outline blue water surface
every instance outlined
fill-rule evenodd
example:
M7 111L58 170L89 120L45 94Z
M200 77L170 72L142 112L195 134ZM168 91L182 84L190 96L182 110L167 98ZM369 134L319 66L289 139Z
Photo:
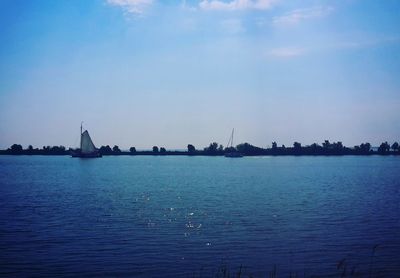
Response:
M302 276L337 276L346 268L347 274L353 273L367 277L399 277L400 265L400 157L389 156L299 157L248 157L237 159L217 157L155 156L110 156L97 159L80 159L63 156L0 156L0 275L7 277L102 276L151 277L214 277L225 266L232 274L242 266L242 272L258 277L266 277L276 270L277 277L289 277L290 273Z

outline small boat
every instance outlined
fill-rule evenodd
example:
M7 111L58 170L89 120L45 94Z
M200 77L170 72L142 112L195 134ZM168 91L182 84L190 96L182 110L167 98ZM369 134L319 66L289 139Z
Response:
M244 156L240 153L236 151L232 152L229 152L225 153L225 157L238 158L242 157Z
M95 158L102 157L102 156L99 151L95 146L90 136L88 131L86 129L83 133L82 130L82 124L81 122L80 135L80 149L76 150L77 151L72 152L71 156L73 157L88 158Z
M238 158L243 157L243 155L239 152L237 151L235 147L233 147L233 140L234 134L234 130L233 128L231 135L231 136L228 142L227 147L228 151L225 153L225 157Z

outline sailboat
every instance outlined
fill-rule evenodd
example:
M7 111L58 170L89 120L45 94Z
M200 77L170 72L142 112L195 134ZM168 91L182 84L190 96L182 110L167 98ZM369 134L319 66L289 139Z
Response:
M92 141L88 131L86 129L83 133L82 130L82 124L81 122L80 133L80 149L72 153L72 157L89 158L93 158L102 157L102 156Z
M227 147L229 151L226 154L225 152L225 157L229 157L236 158L243 157L243 155L234 148L233 145L234 129L232 129L232 132L230 138L228 142Z

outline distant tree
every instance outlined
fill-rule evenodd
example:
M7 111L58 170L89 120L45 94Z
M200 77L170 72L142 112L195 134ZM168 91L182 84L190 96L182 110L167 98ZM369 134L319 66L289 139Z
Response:
M30 155L34 153L34 150L32 145L29 145L27 149L26 148L26 153Z
M157 146L153 146L152 150L153 150L154 153L158 153L159 151L158 147Z
M55 154L59 155L60 154L64 154L65 152L65 147L63 146L54 146L52 147L48 150L49 155L50 154Z
M343 142L337 141L339 142L334 142L330 145L330 149L334 151L332 152L335 154L342 154L344 149L344 147L342 143Z
M111 154L112 152L112 150L110 146L108 145L106 146L101 146L99 150L99 152L103 155L107 154Z
M10 148L10 149L12 153L17 153L15 154L20 153L23 151L23 147L21 145L17 144L13 144Z
M301 143L297 142L294 142L293 147L295 150L300 150L301 148Z
M368 143L363 143L359 146L356 146L355 150L357 150L355 151L359 150L363 153L369 153L371 149L371 144L367 142Z
M272 149L276 150L277 148L277 143L276 142L272 142Z
M333 144L333 148L336 150L342 150L344 147L342 142L340 141L337 142Z
M263 149L260 148L252 145L248 143L244 143L237 145L237 147L236 147L239 152L245 155L259 155L263 153Z
M223 145L219 145L218 150L217 148L218 152L223 152L224 148Z
M384 142L383 144L382 142L378 149L378 152L382 154L386 153L390 151L390 144L389 146L388 142Z
M218 143L214 142L212 143L210 143L209 147L209 151L214 152L216 152L218 147Z
M330 140L325 140L322 144L323 148L328 149L332 146L331 145L329 141Z
M117 145L114 145L114 147L112 149L113 152L116 153L120 153L121 151Z
M134 147L132 147L129 149L130 153L135 153L136 152L136 148Z
M38 153L38 154L51 155L63 155L68 154L68 152L64 146L51 146L53 147L47 146L43 146L43 148L41 150L35 149L34 150L32 146L29 146L27 150L27 153L30 154L34 154L34 151Z
M309 146L313 149L318 149L320 146L316 143L314 143Z
M285 149L286 148L284 144L280 147L283 149Z
M213 154L217 152L218 147L218 143L214 142L212 143L210 143L209 147L204 148L204 150L205 152Z
M189 153L194 153L196 151L195 147L191 144L188 144L187 149Z
M311 153L316 154L320 153L322 148L321 146L316 143L314 143L310 145Z
M163 147L160 148L160 153L166 153L166 149Z
M394 142L391 147L392 150L395 151L399 150L399 146L398 142Z

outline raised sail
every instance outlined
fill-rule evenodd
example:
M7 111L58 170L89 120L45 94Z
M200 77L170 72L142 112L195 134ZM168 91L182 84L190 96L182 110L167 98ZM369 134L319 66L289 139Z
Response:
M92 153L96 152L96 148L94 144L91 139L91 138L87 130L83 132L81 136L81 153L86 154Z
M101 153L97 150L87 130L86 129L83 133L82 130L82 124L81 122L80 132L81 138L80 147L81 148L71 152L72 157L88 158L92 158L101 157Z

